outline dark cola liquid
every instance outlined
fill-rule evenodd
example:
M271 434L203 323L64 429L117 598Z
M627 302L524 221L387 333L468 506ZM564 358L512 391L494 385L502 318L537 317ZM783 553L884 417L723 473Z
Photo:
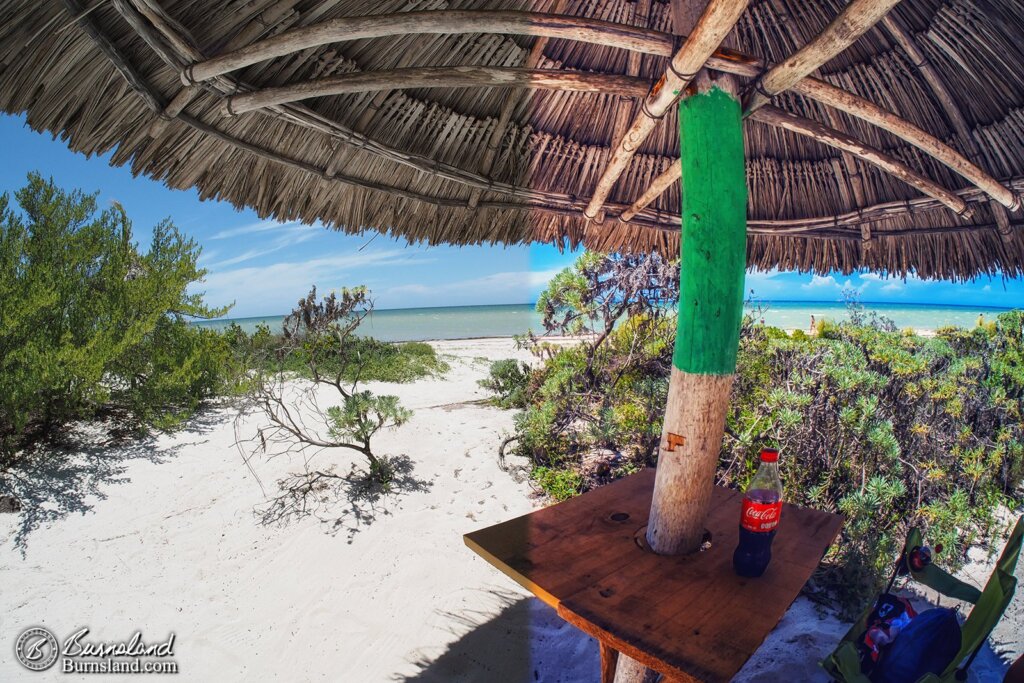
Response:
M776 516L770 531L752 531L748 527L757 527L760 520L745 520L741 517L739 532L739 542L733 557L734 570L738 575L746 577L760 577L769 565L771 558L771 546L776 533L778 520ZM757 509L772 505L779 502L780 496L778 492L766 490L751 490L745 496L745 503L753 503L752 508ZM748 505L744 505L744 512L746 512Z

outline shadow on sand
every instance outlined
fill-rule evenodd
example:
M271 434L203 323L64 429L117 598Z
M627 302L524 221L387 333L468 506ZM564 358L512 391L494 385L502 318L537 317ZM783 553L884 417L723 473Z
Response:
M0 495L12 495L20 504L20 519L13 537L14 544L24 555L30 534L43 525L54 522L74 513L83 514L92 510L97 503L106 499L108 486L116 484L125 484L131 481L126 472L131 461L143 460L158 464L165 462L183 448L200 442L179 442L172 446L159 446L157 436L111 437L102 425L85 424L72 429L55 443L39 446L21 455L14 465L0 474ZM197 414L179 434L200 437L225 420L222 412L211 409Z
M570 626L559 618L553 609L534 598L525 598L519 594L500 590L490 591L499 604L501 611L496 615L489 611L440 612L441 616L458 638L439 656L432 658L422 656L412 662L420 670L411 676L396 676L394 680L410 683L437 683L486 681L497 683L565 683L599 681L599 656L596 642Z
M392 479L385 485L380 484L363 469L352 463L348 474L337 474L333 468L290 474L277 482L278 489L275 496L253 510L261 524L274 526L285 525L306 517L313 517L321 522L330 535L345 533L349 544L353 542L355 535L371 524L379 517L391 514L389 508L400 496L413 492L429 491L433 483L413 475L415 465L407 455L399 455L383 459L391 469Z

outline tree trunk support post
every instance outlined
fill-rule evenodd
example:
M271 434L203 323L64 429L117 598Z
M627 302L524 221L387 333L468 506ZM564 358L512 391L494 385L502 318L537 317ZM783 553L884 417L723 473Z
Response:
M715 469L720 451L738 351L746 265L746 228L747 192L741 104L733 80L712 81L705 73L697 76L695 92L679 101L682 197L681 275L678 325L654 490L646 537L649 547L658 554L673 555L696 551L703 540ZM656 679L656 674L628 656L619 655L614 683L644 683Z
M680 101L679 110L683 195L682 208L681 273L678 326L647 539L651 548L659 554L678 554L697 550L702 540L715 469L720 451L738 349L746 263L746 226L747 194L741 106L736 96L703 77L696 93Z

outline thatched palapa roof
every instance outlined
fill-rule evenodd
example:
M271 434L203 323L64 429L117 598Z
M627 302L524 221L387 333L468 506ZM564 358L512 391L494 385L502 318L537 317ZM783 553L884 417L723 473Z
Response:
M27 114L30 125L62 135L74 150L92 154L114 150L113 161L178 188L197 187L202 196L220 198L282 220L319 221L350 233L372 228L417 240L463 244L544 241L603 250L679 250L679 137L670 90L692 84L693 73L729 74L744 92L749 208L748 260L753 266L823 271L861 268L959 279L983 272L1024 273L1024 218L1018 209L1024 179L1024 6L1012 0L712 0L701 22L682 35L678 19L687 0L226 0L8 0L0 5L0 108Z

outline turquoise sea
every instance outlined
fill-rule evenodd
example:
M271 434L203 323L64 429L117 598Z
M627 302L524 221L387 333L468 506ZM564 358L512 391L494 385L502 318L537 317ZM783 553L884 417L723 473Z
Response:
M505 337L524 333L528 330L541 331L540 317L531 303L510 305L469 306L378 310L373 312L360 328L361 333L385 341L402 341L491 337ZM892 319L898 327L931 330L948 325L973 327L981 314L990 319L1005 309L968 306L961 307L918 304L897 304L863 303L864 307ZM761 302L764 323L786 329L809 329L812 314L816 319L825 318L838 321L847 317L845 304L833 302L779 302ZM283 315L195 322L200 326L222 329L233 321L249 332L262 322L275 331L279 330Z

